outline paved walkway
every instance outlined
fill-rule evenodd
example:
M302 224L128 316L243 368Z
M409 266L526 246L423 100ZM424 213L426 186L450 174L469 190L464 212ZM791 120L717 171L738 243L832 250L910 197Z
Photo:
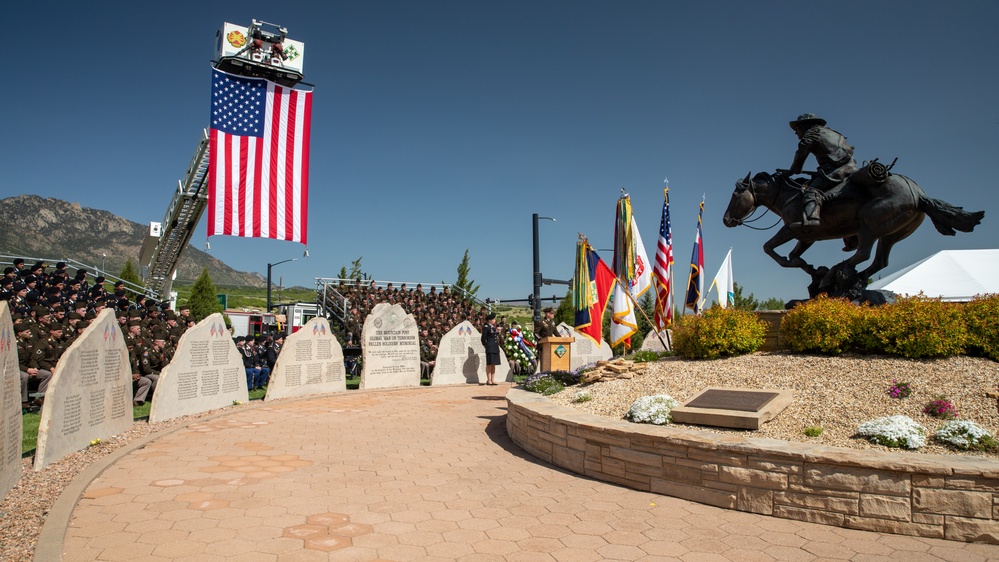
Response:
M695 561L840 560L866 561L999 560L999 547L847 530L720 509L586 479L534 460L510 441L505 430L505 385L349 393L313 399L267 404L188 425L122 457L90 484L72 515L63 547L63 560L317 561L334 560L425 560L512 561L671 560Z

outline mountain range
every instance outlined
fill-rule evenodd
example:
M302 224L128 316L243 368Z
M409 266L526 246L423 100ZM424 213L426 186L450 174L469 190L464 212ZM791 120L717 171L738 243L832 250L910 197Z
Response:
M149 227L115 215L107 211L82 207L77 203L30 195L20 195L0 200L0 255L19 256L61 260L70 259L92 266L94 270L101 268L115 276L121 272L128 258L132 258L137 271L139 251ZM182 255L177 272L177 282L193 282L205 267L216 285L240 285L265 288L266 279L258 273L237 271L226 264L189 244Z

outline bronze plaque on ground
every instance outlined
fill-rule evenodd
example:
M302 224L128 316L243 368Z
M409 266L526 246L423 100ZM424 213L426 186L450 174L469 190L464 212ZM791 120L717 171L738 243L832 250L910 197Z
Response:
M779 395L775 392L744 391L711 389L701 394L686 404L685 407L698 408L733 410L752 412L757 412Z
M684 404L672 410L671 415L674 422L690 424L755 430L778 414L790 404L794 391L778 389L730 388L709 387L703 390Z

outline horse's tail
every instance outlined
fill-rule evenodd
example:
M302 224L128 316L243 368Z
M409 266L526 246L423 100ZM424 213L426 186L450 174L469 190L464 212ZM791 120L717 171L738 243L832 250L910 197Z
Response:
M965 232L970 232L980 223L984 216L984 211L969 212L940 200L931 198L921 193L918 197L918 209L930 217L935 228L943 235L952 236L958 231Z

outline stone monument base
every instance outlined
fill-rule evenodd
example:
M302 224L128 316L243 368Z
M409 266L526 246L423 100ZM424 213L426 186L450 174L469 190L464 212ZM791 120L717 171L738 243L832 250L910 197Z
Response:
M781 412L790 404L793 397L793 390L771 389L729 388L709 387L699 393L680 407L674 408L671 412L672 422L698 425L755 430Z

